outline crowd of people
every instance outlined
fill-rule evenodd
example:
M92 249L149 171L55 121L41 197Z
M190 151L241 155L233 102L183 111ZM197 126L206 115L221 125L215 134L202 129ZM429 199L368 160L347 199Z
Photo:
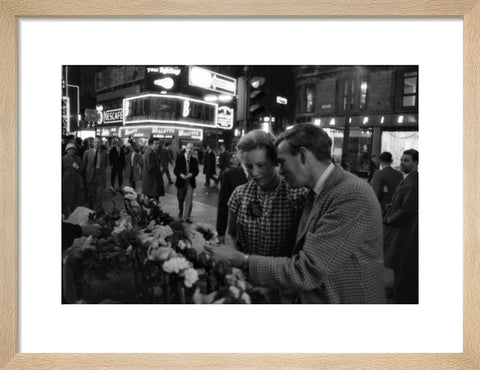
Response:
M252 285L268 288L274 302L285 303L386 303L387 297L401 303L418 303L418 150L406 149L401 157L400 172L392 167L392 153L384 152L378 156L379 163L366 178L360 178L334 162L331 156L331 139L322 129L310 124L300 124L274 138L271 134L256 129L244 135L237 144L238 166L231 166L230 155L222 144L217 156L209 145L199 154L190 142L176 154L164 143L153 137L148 140L148 146L142 150L131 140L125 148L120 141L114 141L108 152L99 138L92 139L82 153L76 142L68 142L63 146L66 153L62 160L63 178L63 211L65 216L82 203L81 188L86 189L86 200L91 209L101 207L107 167L111 167L110 183L122 185L123 181L147 196L157 198L165 195L165 187L174 184L177 189L179 219L191 224L192 200L202 161L206 187L219 184L216 226L220 244L206 247L214 260L227 262L245 271ZM385 268L393 270L395 283L385 289ZM168 170L173 165L174 181Z

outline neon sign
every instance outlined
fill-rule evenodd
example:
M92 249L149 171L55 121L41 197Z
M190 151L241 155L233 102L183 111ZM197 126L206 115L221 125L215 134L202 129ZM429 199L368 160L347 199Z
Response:
M143 138L147 138L152 135L159 138L172 138L176 136L181 139L192 139L202 141L203 139L203 129L199 128L187 128L167 126L138 126L134 128L126 127L119 127L119 136L122 138L130 137Z
M134 97L123 99L123 124L126 125L144 123L178 124L183 125L207 127L217 127L217 104L187 97L174 95L158 94L145 94Z
M217 123L219 128L225 129L229 129L233 128L233 122L234 110L235 109L224 106L218 108L218 112Z
M189 85L198 87L213 91L231 95L234 96L236 95L236 79L228 76L224 75L202 68L194 66L189 66Z

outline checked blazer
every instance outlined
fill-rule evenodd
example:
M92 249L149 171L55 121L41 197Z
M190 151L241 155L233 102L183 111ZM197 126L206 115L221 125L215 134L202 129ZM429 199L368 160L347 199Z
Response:
M305 226L298 236L291 258L279 257L250 256L248 266L249 276L253 285L279 289L283 292L296 294L296 303L347 303L351 304L368 303L385 303L383 280L382 217L379 203L370 185L336 165L325 183L321 192L314 200L313 207Z

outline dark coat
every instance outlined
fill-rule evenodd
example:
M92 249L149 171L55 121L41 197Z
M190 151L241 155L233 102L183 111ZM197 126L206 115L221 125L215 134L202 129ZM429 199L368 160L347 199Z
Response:
M247 182L247 178L244 171L240 166L239 167L226 170L221 179L221 186L219 191L218 200L217 217L216 226L218 235L224 236L226 231L228 218L228 201L231 195L236 187L243 184Z
M216 171L216 157L214 152L210 151L205 154L204 166L204 170L203 173L209 176L215 175Z
M177 157L174 169L174 173L176 177L175 186L178 188L183 188L186 181L180 177L180 174L187 174L186 162L186 158L184 154L179 154ZM194 157L190 155L189 167L189 171L193 176L189 180L192 188L196 188L196 182L195 177L199 174L198 160Z
M411 231L418 215L418 172L416 171L407 176L398 186L392 198L392 202L385 215L384 220L385 227L384 244L385 266L395 269L399 269L399 263L403 249L405 248L405 242Z
M109 158L110 166L119 169L123 169L125 166L125 151L123 147L122 147L118 150L116 146L114 146L110 149L109 154Z
M159 160L157 153L151 148L147 147L143 155L143 160L142 183L142 193L149 197L156 198L165 195Z
M85 151L83 156L82 167L85 174L85 179L86 183L91 183L94 181L95 169L94 167L95 151L94 149L90 149ZM98 170L100 178L106 183L106 170L108 166L109 161L108 160L108 156L105 150L99 149L97 157L97 163L99 160L99 170Z
M384 211L387 204L391 203L393 195L398 185L403 179L403 174L389 166L375 172L372 179L372 186L382 207Z
M224 152L220 154L219 159L219 166L221 173L230 167L230 154L225 150Z
M142 178L142 174L143 160L142 155L132 150L127 153L125 160L125 166L124 177L128 182L133 169L133 181L140 181ZM132 156L134 156L133 161L133 168L132 165Z

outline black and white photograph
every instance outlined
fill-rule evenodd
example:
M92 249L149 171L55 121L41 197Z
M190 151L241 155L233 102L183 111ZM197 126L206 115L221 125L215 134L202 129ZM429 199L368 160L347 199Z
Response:
M418 304L419 278L418 265L419 65L62 65L61 136L62 304Z

